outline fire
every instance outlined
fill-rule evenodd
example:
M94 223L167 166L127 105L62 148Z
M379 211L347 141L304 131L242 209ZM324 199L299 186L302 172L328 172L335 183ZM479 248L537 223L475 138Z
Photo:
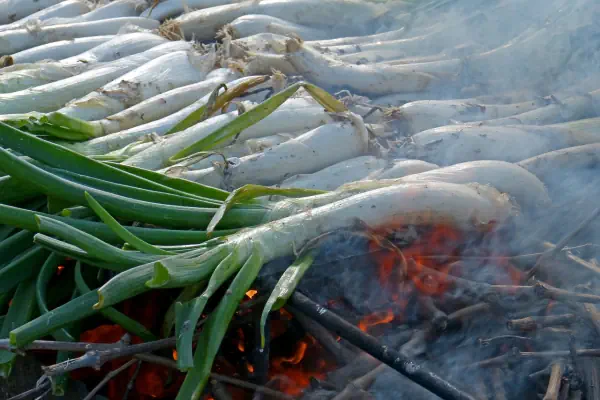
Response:
M359 322L358 326L362 331L367 332L368 328L378 325L385 324L392 322L395 318L392 310L389 309L385 312L381 313L376 313L369 315L364 318Z
M250 374L254 373L255 370L253 365L252 364L247 362L246 365L246 367L248 371Z
M296 365L300 363L304 357L304 356L309 345L306 341L303 340L299 342L298 341L295 352L292 357L286 358L284 357L277 359L277 363L281 364L285 362L294 365Z
M461 246L465 240L465 233L446 225L437 225L422 233L419 238L407 246L399 249L386 245L381 236L373 233L373 238L369 244L369 250L378 264L378 276L382 286L389 290L397 301L400 297L399 292L402 287L402 282L410 281L419 292L426 295L439 296L445 293L450 285L448 275L468 278L473 271L468 271L461 262L450 262L461 258ZM508 259L495 256L492 261L485 261L486 256L492 256L491 251L481 255L481 264L475 264L474 270L492 267L491 276L484 281L494 284L517 284L523 280L522 272L509 263ZM435 274L427 273L427 270L436 270Z
M245 340L244 331L240 328L238 328L237 330L239 341L238 339L237 348L240 352L245 352Z
M323 358L324 351L315 339L311 335L306 335L295 344L294 353L287 357L277 357L272 359L270 369L270 379L278 378L279 386L279 390L293 396L301 394L302 390L310 384L311 378L324 379L326 373L335 367L334 363L329 362Z
M163 366L142 362L132 391L129 397L133 400L140 400L174 398L185 377L182 373L174 372ZM139 297L126 301L123 308L126 315L135 317L135 319L149 329L152 329L156 322L156 312L161 304L157 293L149 293ZM80 336L79 340L83 342L96 343L114 343L119 341L126 333L122 326L105 324L84 332ZM107 383L107 396L109 400L122 399L126 389L137 368L135 364L127 370L116 376ZM117 359L106 363L99 372L89 368L73 371L71 374L74 379L83 380L90 378L96 379L103 378L108 373L123 365L128 360L124 359ZM131 344L143 343L142 339L136 336L131 336ZM173 349L172 354L173 359L177 361L177 352Z
M59 276L61 275L65 268L65 266L63 265L59 265L57 268L56 275Z

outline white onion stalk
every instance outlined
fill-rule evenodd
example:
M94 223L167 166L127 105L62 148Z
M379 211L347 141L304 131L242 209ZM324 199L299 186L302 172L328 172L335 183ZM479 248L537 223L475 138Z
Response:
M43 26L47 26L54 25L96 21L124 17L137 17L147 6L147 2L144 0L117 0L102 6L101 6L83 15L71 18L59 18L49 19L44 22Z
M531 1L526 5L519 1L503 1L496 7L487 11L479 11L464 18L451 18L450 23L446 23L427 32L421 32L416 36L402 39L402 36L395 38L376 38L359 42L349 43L345 46L333 47L324 43L320 45L328 47L327 50L341 54L349 54L364 51L396 51L406 57L424 56L439 53L468 41L472 38L485 45L494 47L502 45L516 36L529 26L533 25L532 21L540 19L554 8L539 0ZM509 27L506 23L507 19L513 21ZM518 21L513 17L518 14ZM313 46L313 41L308 44Z
M576 173L588 168L595 168L600 162L600 144L589 144L580 146L570 147L546 153L520 161L516 164L535 175L544 182L553 183L556 181L556 172L572 172Z
M419 181L424 182L431 181L453 183L467 183L471 182L490 185L502 192L514 197L519 205L526 208L547 207L551 202L544 184L535 175L530 173L525 169L515 164L499 161L483 160L457 164L448 167L435 169L421 173L408 175L400 179L388 180L379 180L379 184L398 183Z
M287 177L297 174L313 173L326 167L350 158L365 154L368 148L368 133L361 118L352 113L347 113L351 121L341 122L323 125L296 138L288 141L259 153L228 162L226 168L216 167L196 171L182 172L180 176L185 179L203 183L217 187L238 188L248 183L266 185L272 185L280 182Z
M559 72L570 58L574 35L583 34L591 27L585 25L567 29L563 29L550 25L521 40L469 58L465 68L465 60L455 59L420 64L396 65L375 64L371 65L354 65L323 55L293 39L288 40L288 59L298 72L320 85L345 87L365 93L377 94L424 91L437 84L447 84L467 70L475 76L496 77L488 83L501 87L541 79L545 76L553 76Z
M305 40L312 40L325 39L333 36L332 33L324 30L293 23L280 18L264 15L245 15L236 19L225 27L231 34L235 38L241 38L265 32L289 36L296 35Z
M407 57L422 56L424 51L428 51L428 55L443 50L442 48L425 48L424 43L423 36L386 41L366 42L359 44L351 44L335 46L330 46L325 49L328 52L340 55L348 55L365 52L383 52L383 53L391 51L395 52L396 58Z
M479 160L502 160L512 162L517 162L533 156L567 147L600 142L600 118L596 118L546 126L516 125L511 126L461 125L446 126L423 131L411 137L412 143L407 144L401 151L411 158L419 158L442 165L450 165L461 162Z
M325 232L355 226L357 220L363 221L366 225L375 229L382 228L393 228L409 225L429 225L446 224L467 230L484 228L489 223L501 223L514 213L514 209L509 199L493 188L476 185L466 185L441 182L411 182L360 193L326 205L280 219L276 209L270 214L273 222L232 235L226 239L228 244L247 244L251 242L264 246L265 261L292 254L303 247L307 242Z
M170 42L157 46L142 53L133 55L83 73L76 76L30 89L0 95L0 115L7 114L27 113L33 111L45 112L54 111L65 105L70 100L83 96L130 71L159 56L173 52L192 48L192 43L180 41L178 42Z
M151 271L159 272L161 277L155 276L148 284L157 287L170 287L174 279L194 282L198 281L206 266L215 265L234 252L242 264L250 257L254 260L258 259L257 271L260 265L282 257L294 255L312 240L327 232L356 227L357 219L375 230L394 229L408 225L425 226L442 224L466 231L485 231L502 224L515 213L510 200L491 187L479 187L475 185L460 185L435 182L426 184L414 183L394 186L356 195L332 204L241 231L226 237L218 244L200 257L178 265L168 259L136 268L132 272L142 276L152 277ZM99 289L97 308L107 307L119 301L113 294L114 284L121 279L118 275ZM193 273L198 270L198 277ZM196 391L201 392L202 387Z
M154 7L151 7L142 12L140 16L151 18L157 20L164 20L167 18L173 18L191 10L195 10L225 5L239 2L239 0L184 0L186 1L178 0L167 0L162 2L161 2Z
M388 52L382 52L371 51L338 56L338 58L347 62L353 62L358 64L373 63L380 63L386 65L400 65L425 63L439 61L458 57L457 53L460 52L461 56L465 54L472 54L481 49L463 51L463 46L459 49L451 49L446 52L433 55L413 57L396 57Z
M108 153L104 155L97 156L98 159L105 160L120 162L125 160L145 150L153 145L162 139L160 137L149 135L147 137L137 142L131 144L113 152Z
M314 27L331 27L334 22L336 28L345 28L352 27L351 31L362 31L367 23L382 15L387 10L383 6L370 3L352 0L269 0L257 1L251 0L234 4L219 6L191 12L176 18L172 23L184 32L189 39L193 36L198 40L212 40L218 31L225 25L242 16L252 14L261 14L285 19L293 23Z
M500 161L489 161L485 160L458 164L448 167L436 169L421 173L409 175L397 179L365 180L347 184L334 191L323 194L294 199L290 198L280 201L277 206L272 212L272 219L281 218L338 201L360 193L372 191L382 187L415 183L473 184L495 188L506 195L515 199L518 205L526 208L547 207L551 202L544 184L534 175L518 165Z
M401 160L396 160L390 165L375 171L365 178L369 180L376 179L395 179L432 170L439 168L438 165L420 160L415 160L403 159Z
M102 136L118 132L161 119L170 115L193 103L204 96L210 93L221 83L228 83L239 76L235 71L228 69L218 69L211 72L204 81L174 89L143 101L127 109L101 120L90 122L94 125L100 125L102 128Z
M325 56L294 39L290 39L287 44L288 53L285 57L295 69L299 73L315 84L327 87L343 87L347 86L354 90L365 93L374 93L414 92L423 91L441 80L430 73L417 70L412 66L363 65L353 65Z
M463 122L482 121L508 117L539 108L549 103L542 103L542 99L506 105L486 104L477 103L472 99L465 100L430 100L410 102L391 111L391 117L397 122L401 123L399 129L404 134L412 134L433 128ZM486 121L486 125L490 122Z
M125 130L105 136L93 139L83 143L77 143L70 145L74 150L87 155L102 155L122 148L141 139L149 134L164 135L193 112L197 110L208 102L211 94L207 94L202 98L174 113L157 120ZM228 84L232 87L257 77L255 75L234 80Z
M216 56L214 51L204 54L200 54L193 50L169 53L150 61L110 82L93 92L79 99L73 101L58 111L63 114L86 121L102 119L121 111L152 97L176 88L204 80L206 76L214 67Z
M496 126L521 124L526 125L543 125L552 124L580 119L598 115L599 110L597 106L600 99L600 90L596 90L585 95L573 96L562 101L554 102L545 106L515 115L502 117L485 121L485 125L492 125Z
M123 17L97 21L48 26L48 27L43 26L33 32L26 29L19 29L0 33L0 55L9 55L13 53L44 44L61 40L67 40L76 38L102 35L117 34L121 29L127 25L135 25L145 29L157 29L160 24L156 21L138 17Z
M8 24L26 17L34 13L57 4L61 2L61 0L0 0L0 24Z
M310 46L327 48L332 46L353 45L359 45L362 43L372 43L378 41L389 41L399 39L406 34L406 28L401 28L399 29L376 34L360 36L345 37L326 40L322 40L306 41L305 44Z
M290 62L285 55L262 53L253 53L247 52L248 59L244 67L244 73L248 75L268 74L275 70L279 71L285 75L289 76L298 74L298 72Z
M155 170L168 166L168 160L182 150L195 143L237 118L238 112L233 112L216 116L168 137L163 141L141 153L127 160L124 164ZM286 107L282 106L263 119L242 131L236 140L244 141L248 139L268 136L283 132L292 132L311 129L333 121L332 117L320 107Z
M350 63L362 64L371 63L381 63L385 65L394 65L419 64L447 60L455 58L463 58L471 55L480 53L485 50L482 46L476 43L466 43L446 49L442 52L429 55L417 56L408 56L402 50L395 48L370 50L357 52L352 54L344 54L337 56L341 60Z
M364 178L373 172L381 169L386 165L386 161L382 159L371 156L361 156L354 158L348 159L330 166L311 174L297 174L286 179L278 186L284 188L299 188L323 190L332 191L344 184L360 180Z
M20 65L31 63L35 63L44 60L62 60L66 58L80 54L108 41L114 37L113 35L101 35L54 42L24 50L11 55L13 64Z
M108 63L132 55L137 54L167 42L166 38L150 33L139 32L113 36L107 41L97 46L68 58L55 62L36 64L27 69L12 71L10 67L6 73L0 75L0 93L10 93L68 78L100 65L103 67L107 65L101 63ZM76 47L76 41L86 39L82 38L71 42Z
M273 33L264 32L244 37L233 40L227 35L223 40L223 47L230 45L232 49L227 49L229 55L236 57L240 57L244 56L246 52L272 53L277 54L284 54L286 49L286 41L290 38L286 36Z
M261 152L269 148L283 143L304 133L304 131L291 134L285 133L281 133L260 138L249 139L245 141L239 141L223 148L214 149L214 154L199 155L187 157L182 161L169 167L157 171L169 175L176 175L182 171L200 170L212 167L214 163L223 162L230 158L238 158Z
M0 32L8 30L23 28L28 21L35 20L42 22L54 18L64 18L75 17L86 13L90 11L90 6L85 1L79 0L66 0L52 6L48 7L10 24L0 25Z

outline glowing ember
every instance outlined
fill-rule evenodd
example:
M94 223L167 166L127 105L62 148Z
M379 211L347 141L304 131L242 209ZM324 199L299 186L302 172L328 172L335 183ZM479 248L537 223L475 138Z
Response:
M59 265L57 268L56 275L59 276L61 275L65 268L65 266L63 265Z
M174 349L172 352L172 356L173 360L177 361L178 359L178 354L176 350Z
M253 365L249 363L246 363L246 367L249 373L254 373L254 369L255 370Z
M239 339L237 345L237 349L241 352L245 352L245 338L243 330L240 328L238 328L237 331Z
M335 368L335 364L326 360L323 358L324 350L311 335L306 335L295 344L294 352L288 357L275 357L271 360L270 373L270 378L274 379L278 382L279 390L291 395L298 395L310 384L311 378L324 379L327 373Z
M367 332L370 327L383 324L386 324L394 320L394 315L391 309L389 309L385 312L375 313L367 316L359 322L358 326L362 331Z
M285 363L283 362L288 363L294 365L296 365L300 363L304 357L307 347L308 349L308 345L305 341L301 341L297 344L295 352L293 356L288 358L283 357L277 360L276 362L280 364Z
M259 292L256 290L251 289L246 292L246 296L251 299L255 297L254 296Z

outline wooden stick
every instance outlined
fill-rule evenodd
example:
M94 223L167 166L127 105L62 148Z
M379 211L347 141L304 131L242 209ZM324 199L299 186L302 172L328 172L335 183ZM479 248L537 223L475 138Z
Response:
M543 327L556 326L570 325L576 321L577 317L575 314L563 314L561 315L539 316L533 316L517 319L507 321L507 328L511 330L522 331L533 331Z
M378 340L362 331L325 307L314 302L296 291L289 300L290 304L315 320L328 329L334 332L352 344L388 365L416 383L444 399L453 400L464 400L468 399L475 400L473 396L459 389L416 362L403 356L399 353L381 344Z
M555 247L542 255L538 259L535 265L527 272L526 277L529 280L535 277L536 273L538 273L540 269L546 261L554 257L567 245L569 241L591 223L595 219L600 215L600 207L598 207L583 221L572 231L566 235L557 243Z
M550 376L547 390L544 396L543 400L558 400L564 367L564 361L557 361L552 363Z
M211 373L210 378L219 382L249 390L265 394L265 395L283 400L296 400L294 397L267 387L258 385L231 377L215 373ZM170 359L150 354L139 354L134 357L143 361L161 365L174 370L179 370L176 362Z
M137 360L133 359L127 362L120 367L114 370L110 371L98 385L91 391L88 394L83 400L92 400L98 392L102 387L119 374L127 369L131 366L138 362Z
M495 395L494 400L507 400L504 384L504 371L500 368L494 368L492 371L492 375L491 380Z

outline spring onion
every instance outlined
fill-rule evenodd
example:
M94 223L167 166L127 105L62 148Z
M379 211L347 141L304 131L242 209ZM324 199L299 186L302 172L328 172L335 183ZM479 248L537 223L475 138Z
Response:
M118 33L120 29L129 24L132 24L147 29L155 29L159 27L156 21L138 17L122 17L105 20L88 22L82 22L62 25L42 26L34 34L25 29L20 29L0 32L0 55L9 55L13 53L37 46L54 41L61 40L74 39L80 37L114 34Z
M85 120L95 120L107 117L149 98L175 88L202 81L214 66L215 60L215 53L200 54L193 51L177 51L169 53L150 61L110 82L84 97L71 102L59 112L68 116Z

